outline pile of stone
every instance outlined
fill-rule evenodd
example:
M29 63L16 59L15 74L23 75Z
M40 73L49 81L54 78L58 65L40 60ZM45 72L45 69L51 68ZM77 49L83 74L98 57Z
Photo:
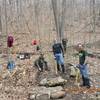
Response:
M46 79L48 78L46 78L40 81L40 85L43 86L47 86L52 87L57 86L61 86L65 84L66 84L67 80L66 80L59 76L60 77L52 78Z
M29 99L32 100L44 100L57 99L62 98L66 96L66 92L64 91L62 86L68 81L66 80L61 77L57 77L55 78L48 78L50 79L44 78L46 79L41 80L39 85L42 85L39 87L35 87L29 94Z

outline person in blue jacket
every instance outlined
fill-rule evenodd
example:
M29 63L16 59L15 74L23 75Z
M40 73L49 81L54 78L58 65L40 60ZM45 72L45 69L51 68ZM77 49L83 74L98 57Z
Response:
M63 73L65 72L64 59L64 53L62 45L59 41L58 43L57 40L54 40L54 43L52 47L54 56L55 56L55 58L57 65L57 70L60 71L60 67L61 65L61 69Z

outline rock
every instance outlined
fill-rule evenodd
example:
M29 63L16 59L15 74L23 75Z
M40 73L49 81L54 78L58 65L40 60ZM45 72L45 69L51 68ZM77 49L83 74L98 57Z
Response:
M63 90L64 89L60 86L55 87L51 87L47 88L42 86L40 87L36 87L32 90L31 94L37 94L35 95L40 94L52 94L50 93L55 92Z
M2 71L2 67L3 67L0 63L0 71Z
M97 100L100 100L100 94L97 98Z
M10 76L10 72L8 70L4 70L6 71L2 71L0 74L0 77L3 79L5 79L9 77Z
M46 78L40 81L40 85L42 86L47 84L47 79Z
M50 100L50 98L48 94L39 94L36 96L36 100Z
M66 94L65 100L72 100L72 95L70 94Z
M4 89L5 93L9 94L11 90L10 89L9 87L5 87L5 91Z
M2 85L3 86L1 82L0 87L0 89L2 89Z
M36 87L30 92L32 93L28 93L32 95L29 95L30 100L34 100L35 97L36 99L37 100L49 100L51 96L51 93L53 96L54 92L56 94L57 92L57 96L59 94L63 94L65 92L60 92L64 89L60 86L56 86L58 87L48 87L50 88L42 87ZM58 93L59 92L61 93ZM61 96L60 95L60 97L61 97Z
M50 78L48 79L46 78L40 81L40 85L43 86L50 86L48 87L57 86L63 85L68 81L66 80L61 77L57 77L55 78Z
M35 94L32 95L31 93L29 96L29 100L35 100L36 96Z
M87 100L97 100L96 96L93 96L93 95Z
M80 81L80 72L79 68L78 68L75 66L71 66L70 69L70 77L77 78L78 84Z
M57 99L65 97L66 93L65 91L56 91L58 92L51 93L50 98L53 99Z

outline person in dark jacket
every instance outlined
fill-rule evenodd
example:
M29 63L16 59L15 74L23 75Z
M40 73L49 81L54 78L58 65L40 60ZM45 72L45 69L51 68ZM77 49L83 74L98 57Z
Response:
M83 82L82 86L87 86L85 87L90 88L90 81L88 72L86 59L87 53L84 49L84 47L81 43L77 45L78 54L79 58L79 65L78 66L80 70L82 77Z
M64 53L63 48L61 44L62 43L58 43L57 40L55 40L53 46L52 46L54 57L55 55L55 59L57 64L57 70L60 71L60 67L61 65L61 69L63 73L65 72L64 61Z
M43 70L48 70L48 65L46 60L45 62L44 55L42 54L40 54L39 58L35 60L34 65L35 66L37 67L39 71L43 72Z

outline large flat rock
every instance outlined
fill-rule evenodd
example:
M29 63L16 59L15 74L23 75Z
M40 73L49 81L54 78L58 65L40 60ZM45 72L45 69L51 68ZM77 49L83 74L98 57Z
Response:
M51 87L56 86L61 86L65 84L66 82L67 84L67 80L66 80L61 77L57 77L55 78L46 78L40 81L40 85L43 86L47 86Z
M31 91L32 92L28 94L30 94L30 98L29 96L30 100L49 100L51 98L55 98L64 97L65 93L63 90L64 89L60 86L54 87L48 87L50 88L45 87L41 86L43 87L36 87Z

